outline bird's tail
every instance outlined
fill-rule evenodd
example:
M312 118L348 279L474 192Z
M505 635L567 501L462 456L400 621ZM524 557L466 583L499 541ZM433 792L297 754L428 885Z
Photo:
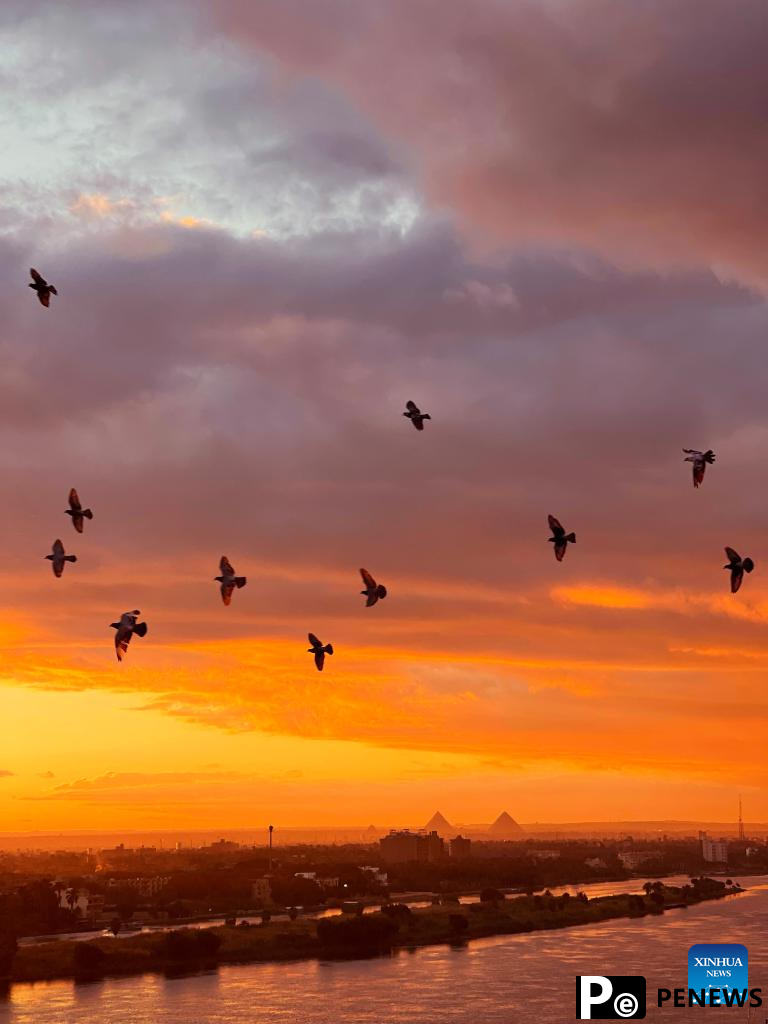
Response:
M58 295L57 289L53 285L49 285L49 290L52 294L57 295Z
M564 539L568 542L571 543L576 543L576 536L574 532L567 534Z
M325 653L329 655L333 655L334 652L333 647L331 644L327 644L323 649Z
M146 623L137 623L134 627L134 632L140 637L146 636L148 628Z
M752 572L754 568L754 562L749 558L745 558L743 564L744 571L748 573Z
M49 554L45 556L44 555L45 559L53 561L54 557L54 555L53 554Z
M94 519L93 518L93 514L91 509L90 508L82 511L82 515L86 518L90 520Z
M384 598L387 596L387 592L386 587L382 585L377 585L377 596L380 598Z
M423 419L421 420L431 420L431 415L427 413L428 414L422 414L421 418Z
M239 589L245 586L247 581L247 577L235 577L234 580L236 587Z
M77 556L73 555L68 555L64 556L64 561L70 562L73 563L78 561Z
M119 629L120 627L120 623L114 622L110 624L110 628Z

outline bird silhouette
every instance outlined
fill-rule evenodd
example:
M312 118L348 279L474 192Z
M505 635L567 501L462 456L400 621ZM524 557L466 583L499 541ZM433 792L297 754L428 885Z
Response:
M685 449L684 447L683 451L687 456L683 461L692 463L693 487L697 488L702 484L704 477L707 464L713 464L716 458L714 452L710 449L704 452L692 449Z
M36 291L39 301L44 307L49 308L50 296L58 294L57 289L43 278L36 269L31 268L30 273L34 281L28 286Z
M409 400L406 404L406 412L403 413L404 416L410 419L416 429L423 432L425 420L431 420L431 416L427 413L423 413L413 401Z
M77 562L77 556L73 555L67 555L63 544L60 539L56 539L52 546L52 553L43 557L52 562L52 569L54 574L57 578L61 578L66 562L74 563Z
M115 635L115 648L118 661L122 661L132 637L134 634L143 638L147 632L147 624L136 621L141 612L137 609L136 610L124 612L121 617L119 622L115 622L109 625L117 631Z
M321 641L310 631L308 638L311 645L307 652L313 654L316 667L318 671L322 672L324 667L325 655L333 655L334 651L332 644L323 645Z
M748 557L742 559L738 553L733 548L726 546L725 551L729 561L723 568L730 571L730 581L731 593L737 593L741 586L743 579L744 573L751 573L754 568L754 563L752 559Z
M382 585L378 585L372 575L365 569L361 567L360 573L366 588L359 593L367 597L366 607L370 607L376 604L379 599L384 599L387 595L387 589Z
M215 581L220 582L220 586L222 600L225 606L230 606L232 595L235 588L239 589L245 586L247 581L246 577L241 576L237 576L235 571L228 559L224 554L220 560L220 571L221 575L214 577Z
M566 551L568 543L576 543L576 533L566 533L565 529L554 516L548 514L548 523L553 535L549 538L549 542L553 543L555 555L558 562L562 561Z
M78 533L83 533L84 518L91 520L93 519L93 514L90 508L83 509L76 489L72 488L69 493L69 509L65 510L65 514L70 515L74 527Z

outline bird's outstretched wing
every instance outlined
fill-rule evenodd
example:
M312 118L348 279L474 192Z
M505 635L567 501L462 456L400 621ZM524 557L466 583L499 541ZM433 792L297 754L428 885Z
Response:
M314 656L314 660L317 670L321 672L323 671L325 656L324 649L320 648L315 651Z
M555 555L558 562L562 561L566 551L567 547L567 542L564 540L558 539L554 546Z
M70 508L74 511L80 511L82 508L78 493L74 487L69 491L69 502Z
M740 562L741 560L739 554L732 548L727 545L724 549L728 558L732 562Z
M311 631L308 635L308 639L311 646L316 647L322 646L320 641Z
M420 411L418 406L411 400L406 401L406 409L411 413L419 414Z
M700 451L693 449L682 448L683 452L687 454L696 456L702 454ZM687 461L689 460L684 460Z
M731 569L730 579L731 587L731 593L737 593L741 586L743 579L744 572L742 567L740 566Z
M122 627L115 632L115 649L118 662L123 660L123 656L127 653L132 633L129 630Z
M223 555L220 560L220 571L222 575L235 576L235 571L228 559L227 556Z
M56 539L52 547L53 554L58 558L63 557L65 553L65 549L63 544L60 539Z
M377 585L376 582L370 573L366 569L362 568L360 570L360 574L365 585L369 589L375 590Z
M558 538L565 534L565 529L555 517L551 515L548 515L548 524L554 536Z
M44 307L49 308L50 300L50 294L47 290L37 291L38 298L40 302Z
M35 283L39 285L46 286L47 283L40 273L34 268L30 268L30 274Z
M706 463L703 459L695 459L692 464L693 486L697 489L702 483L705 475Z
M235 583L222 583L220 589L223 603L225 606L229 606L231 602L233 592L235 588Z

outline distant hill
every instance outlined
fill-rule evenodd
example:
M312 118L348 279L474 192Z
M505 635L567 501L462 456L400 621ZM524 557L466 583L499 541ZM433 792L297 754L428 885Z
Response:
M436 831L442 837L449 834L456 835L457 829L438 811L431 818L424 827L425 831Z
M504 810L488 828L488 835L494 838L506 839L507 838L518 838L524 835L524 829Z

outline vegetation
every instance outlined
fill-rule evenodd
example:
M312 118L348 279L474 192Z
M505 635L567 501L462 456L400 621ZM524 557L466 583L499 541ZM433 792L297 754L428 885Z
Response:
M582 893L577 896L545 894L493 900L461 906L449 900L438 906L414 910L401 904L387 904L380 912L356 916L343 915L314 921L304 918L291 921L200 929L180 929L86 942L54 941L15 949L15 938L4 947L0 933L0 978L4 961L9 975L15 981L32 981L65 977L89 977L157 971L174 972L198 970L215 964L307 958L367 956L386 953L397 947L459 941L497 934L509 934L589 924L614 918L661 914L667 907L692 904L742 891L711 878L693 878L688 886L668 887L659 882L647 885L645 895L624 894L588 899Z

